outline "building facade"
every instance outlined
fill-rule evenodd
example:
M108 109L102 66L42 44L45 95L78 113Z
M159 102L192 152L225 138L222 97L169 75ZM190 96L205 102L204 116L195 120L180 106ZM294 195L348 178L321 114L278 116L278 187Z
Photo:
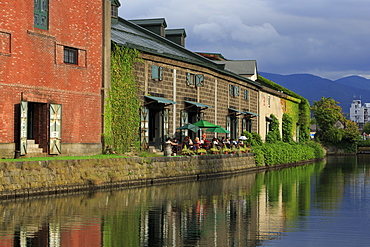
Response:
M0 27L0 157L14 157L14 150L20 151L21 155L36 155L36 153L56 155L63 155L92 154L101 153L101 91L104 76L103 27L107 18L105 9L110 9L110 1L75 1L71 0L59 1L35 0L15 4L11 1L2 1L0 11L2 18Z
M259 84L247 78L224 69L224 65L218 64L183 47L186 32L177 30L178 38L167 39L165 33L176 33L166 30L167 25L164 18L129 21L119 18L117 24L112 24L112 41L119 45L126 46L138 49L143 62L138 65L137 72L137 79L140 90L139 97L142 103L141 121L141 142L144 147L153 146L160 149L166 137L176 137L180 138L188 135L193 138L201 136L201 132L194 133L186 130L180 131L176 129L188 123L194 123L202 119L225 128L230 131L229 138L237 139L244 130L258 132L257 114L258 108L258 96ZM227 135L207 132L209 137ZM177 39L179 43L172 41Z
M350 111L350 120L354 122L362 129L364 124L370 121L370 115L369 117L370 109L370 103L366 103L362 104L361 100L358 100L354 99L351 104Z

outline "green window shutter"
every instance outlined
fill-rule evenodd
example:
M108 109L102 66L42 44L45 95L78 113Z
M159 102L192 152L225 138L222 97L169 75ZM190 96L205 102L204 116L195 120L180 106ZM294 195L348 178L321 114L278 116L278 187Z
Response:
M239 96L239 86L234 86L234 96Z
M188 112L186 110L182 110L181 112L180 110L180 126L182 126L188 123ZM183 136L187 136L188 134L188 130L182 130L182 134Z
M231 131L231 120L230 116L227 116L226 119L226 128L230 133Z
M49 154L61 154L61 133L62 127L61 129L62 119L62 105L58 104L50 104L50 109L49 107L50 115L50 126L49 147Z
M200 74L196 75L195 76L195 82L197 87L203 87L204 85L204 76Z
M186 79L187 85L195 85L195 79L196 81L195 77L194 79L195 75L188 72L186 76L187 76Z
M247 120L248 119L244 118L242 120L242 131L243 131L247 130Z
M239 135L239 118L235 118L234 122L235 120L235 137L236 139Z
M158 78L161 82L163 79L163 68L162 67L158 67Z
M247 101L249 98L249 91L245 89L244 93L245 91L245 95L244 96L246 97L244 97Z
M141 110L141 135L140 139L141 143L141 147L144 149L148 149L149 147L149 110L147 107L143 107Z
M163 129L163 142L168 136L169 138L169 109L165 108L163 111L163 126L164 124Z
M152 79L159 79L159 74L158 71L159 73L158 66L154 65L153 65L152 66Z
M234 86L230 84L229 87L229 94L230 96L234 96Z
M34 27L46 30L48 30L48 13L49 5L48 0L34 0Z
M20 154L23 155L27 154L27 131L28 113L28 102L24 101L21 101L20 106L21 110L20 119Z

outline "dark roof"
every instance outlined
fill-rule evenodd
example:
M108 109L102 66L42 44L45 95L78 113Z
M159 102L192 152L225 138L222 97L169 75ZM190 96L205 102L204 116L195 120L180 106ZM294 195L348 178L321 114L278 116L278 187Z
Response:
M215 61L216 63L221 64L225 64L225 69L227 69L240 75L254 75L256 72L256 61L254 60L229 60L225 61Z
M138 20L135 21L136 23L118 17L118 23L112 23L111 34L111 40L118 45L134 48L140 51L185 62L190 63L209 68L236 78L240 80L259 87L262 86L257 82L255 82L228 70L224 70L224 64L220 65L181 46L136 24ZM163 21L162 17L157 19L150 19L152 22L157 21Z
M156 25L164 26L166 29L167 25L167 22L166 24L165 18L156 18L152 19L144 19L128 20L131 22L136 24L140 26L158 26Z
M186 34L185 29L181 28L183 29L166 29L165 32L166 36L173 35L181 35L185 37L186 37Z

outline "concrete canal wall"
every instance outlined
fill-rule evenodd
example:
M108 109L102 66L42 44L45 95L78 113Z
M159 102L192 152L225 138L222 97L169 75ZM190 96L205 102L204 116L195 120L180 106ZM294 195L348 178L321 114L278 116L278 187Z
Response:
M206 155L196 156L161 157L143 158L125 158L82 160L66 160L7 162L0 163L0 198L26 197L31 195L61 193L84 190L145 185L182 180L195 180L252 170L260 168L255 165L254 156L250 153L242 153L240 154Z

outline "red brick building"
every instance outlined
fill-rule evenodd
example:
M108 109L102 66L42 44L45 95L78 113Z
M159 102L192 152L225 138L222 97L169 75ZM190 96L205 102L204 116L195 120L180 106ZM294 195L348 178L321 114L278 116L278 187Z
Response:
M52 1L45 0L25 1L13 1L5 0L0 2L0 157L13 157L15 150L19 150L21 154L31 156L32 153L39 152L46 154L56 154L69 155L101 153L101 116L102 94L101 90L104 82L104 31L106 7L108 0L100 1L84 1L74 0Z

